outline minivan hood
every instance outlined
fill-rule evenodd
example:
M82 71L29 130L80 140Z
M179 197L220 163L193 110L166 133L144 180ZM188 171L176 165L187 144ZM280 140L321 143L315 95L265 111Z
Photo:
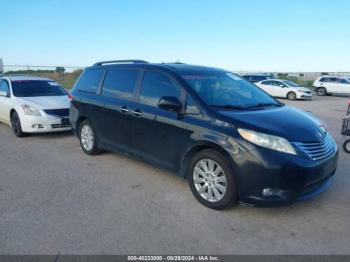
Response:
M25 104L36 107L38 109L58 109L69 108L70 106L70 101L68 97L69 96L41 96L39 97L19 97L17 98L20 103Z
M233 111L220 111L217 113L229 118L227 120L237 128L244 128L264 133L283 137L292 142L322 141L324 139L325 135L321 128L322 124L320 120L317 119L309 113L287 106L276 108L268 108L260 110L246 111L241 112Z

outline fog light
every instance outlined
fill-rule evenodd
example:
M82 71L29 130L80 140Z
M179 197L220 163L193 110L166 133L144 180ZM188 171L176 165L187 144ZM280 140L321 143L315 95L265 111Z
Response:
M267 197L272 195L273 192L271 188L264 188L262 192L262 195Z
M37 129L39 126L38 124L33 124L32 127L33 128Z

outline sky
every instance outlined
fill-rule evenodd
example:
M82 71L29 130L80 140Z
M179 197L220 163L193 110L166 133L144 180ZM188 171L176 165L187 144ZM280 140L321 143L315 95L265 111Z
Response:
M170 62L179 61L191 64L214 66L236 71L250 71L297 72L350 71L350 0L344 0L207 0L92 0L0 0L0 56L6 65L13 65L88 66L97 61L121 59L142 59L152 62Z

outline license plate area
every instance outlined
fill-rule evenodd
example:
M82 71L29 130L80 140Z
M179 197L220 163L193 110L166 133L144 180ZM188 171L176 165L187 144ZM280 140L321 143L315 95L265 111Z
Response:
M69 119L70 118L62 118L61 120L61 124L64 125L69 125L70 124Z

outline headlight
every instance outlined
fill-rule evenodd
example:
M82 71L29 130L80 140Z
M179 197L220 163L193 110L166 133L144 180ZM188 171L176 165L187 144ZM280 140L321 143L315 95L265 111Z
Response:
M22 105L22 107L24 111L25 115L32 116L41 116L41 114L39 110L31 106L27 105Z
M257 145L277 151L295 155L297 154L294 148L289 141L281 137L270 135L265 134L249 130L243 129L238 129L239 134L246 140Z

